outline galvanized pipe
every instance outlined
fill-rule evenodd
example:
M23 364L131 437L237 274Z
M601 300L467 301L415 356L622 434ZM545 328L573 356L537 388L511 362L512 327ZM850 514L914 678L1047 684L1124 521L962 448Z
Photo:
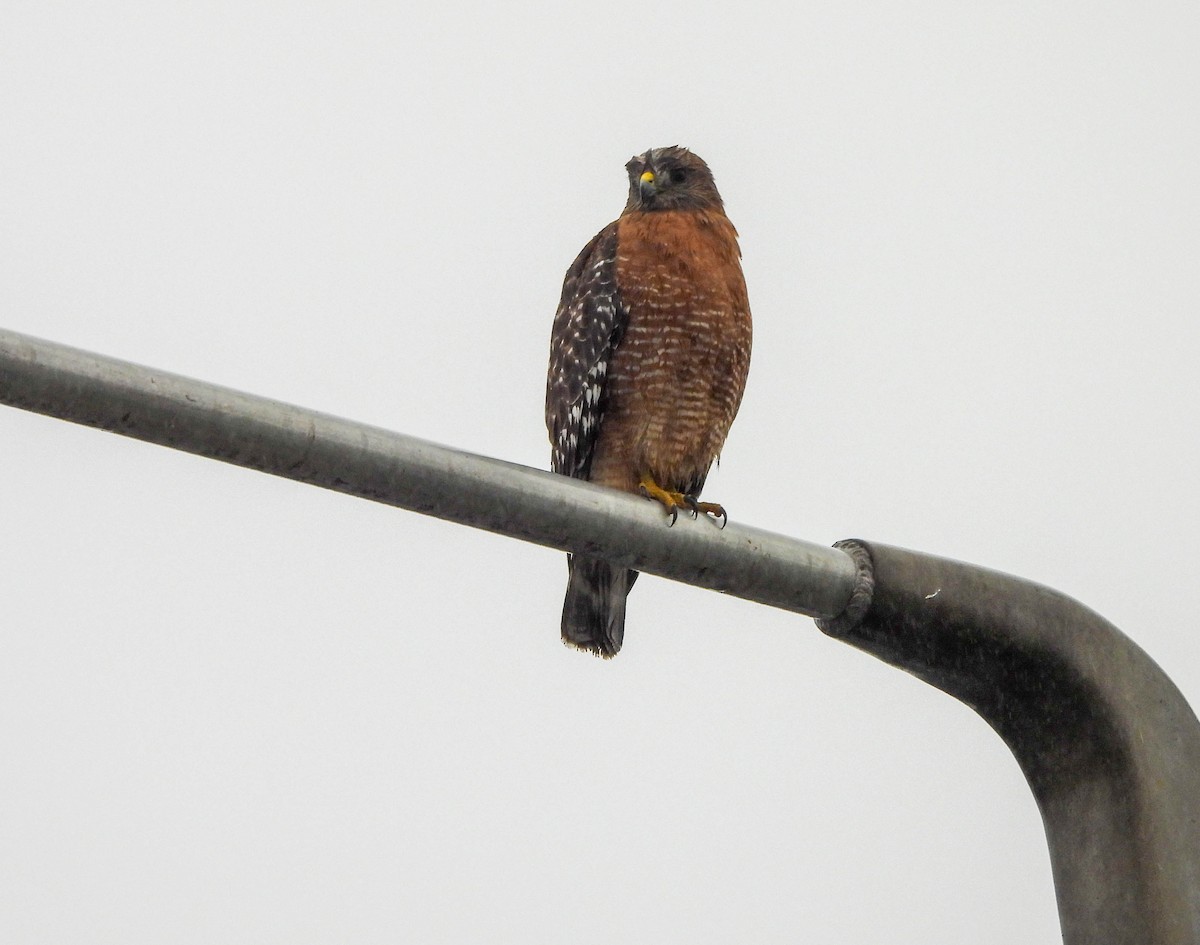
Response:
M832 617L842 612L854 589L857 570L843 551L732 523L722 530L715 522L681 517L672 528L658 504L553 474L469 453L351 421L0 329L0 403L63 419L559 549L604 557L632 568L815 617Z
M681 519L670 529L656 504L529 468L489 459L334 417L0 330L0 402L557 548L601 556L622 565L816 617L824 631L918 676L971 706L1005 739L1028 778L1046 824L1065 942L1182 945L1200 941L1200 722L1166 675L1131 640L1083 606L1048 588L965 564L857 541L836 550L739 525Z
M1050 588L982 568L877 543L840 542L857 560L868 593L836 621L818 621L823 631L913 674L969 705L1001 735L1021 766L1042 813L1047 836L1065 945L1197 945L1200 941L1200 721L1164 671L1130 639L1087 607Z

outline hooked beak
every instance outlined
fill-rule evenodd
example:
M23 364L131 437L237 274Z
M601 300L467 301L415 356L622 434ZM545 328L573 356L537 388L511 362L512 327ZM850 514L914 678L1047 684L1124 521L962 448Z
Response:
M648 200L654 196L656 192L656 178L654 172L650 170L645 170L641 175L639 181L639 192L643 200Z

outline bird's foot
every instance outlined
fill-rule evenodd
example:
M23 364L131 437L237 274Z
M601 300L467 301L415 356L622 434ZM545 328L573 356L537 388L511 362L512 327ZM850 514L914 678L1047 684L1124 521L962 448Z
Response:
M702 502L692 495L684 495L684 502L693 511L693 517L703 514L711 516L715 519L720 519L722 530L727 523L728 517L726 511L721 504L710 502Z
M701 502L694 496L675 491L666 490L659 486L650 475L646 474L640 479L639 488L643 495L661 503L670 515L669 525L673 525L677 519L679 510L682 508L696 518L701 514L710 515L721 520L723 528L727 522L727 513L720 504L708 502Z

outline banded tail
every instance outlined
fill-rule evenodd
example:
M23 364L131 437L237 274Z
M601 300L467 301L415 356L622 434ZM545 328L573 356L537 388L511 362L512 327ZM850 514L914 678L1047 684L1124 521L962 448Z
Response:
M605 560L575 555L568 558L569 578L563 610L561 632L564 643L607 659L613 657L620 650L623 640L626 598L639 572L613 566Z

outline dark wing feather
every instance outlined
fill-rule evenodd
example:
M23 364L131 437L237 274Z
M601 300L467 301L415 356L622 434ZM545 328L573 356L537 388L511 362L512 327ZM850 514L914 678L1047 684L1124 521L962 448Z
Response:
M594 444L606 404L605 385L612 352L623 332L628 316L620 302L616 281L617 227L615 222L602 230L586 245L565 275L561 299L553 324L546 396L546 422L552 446L552 470L565 475L586 480L589 476Z

